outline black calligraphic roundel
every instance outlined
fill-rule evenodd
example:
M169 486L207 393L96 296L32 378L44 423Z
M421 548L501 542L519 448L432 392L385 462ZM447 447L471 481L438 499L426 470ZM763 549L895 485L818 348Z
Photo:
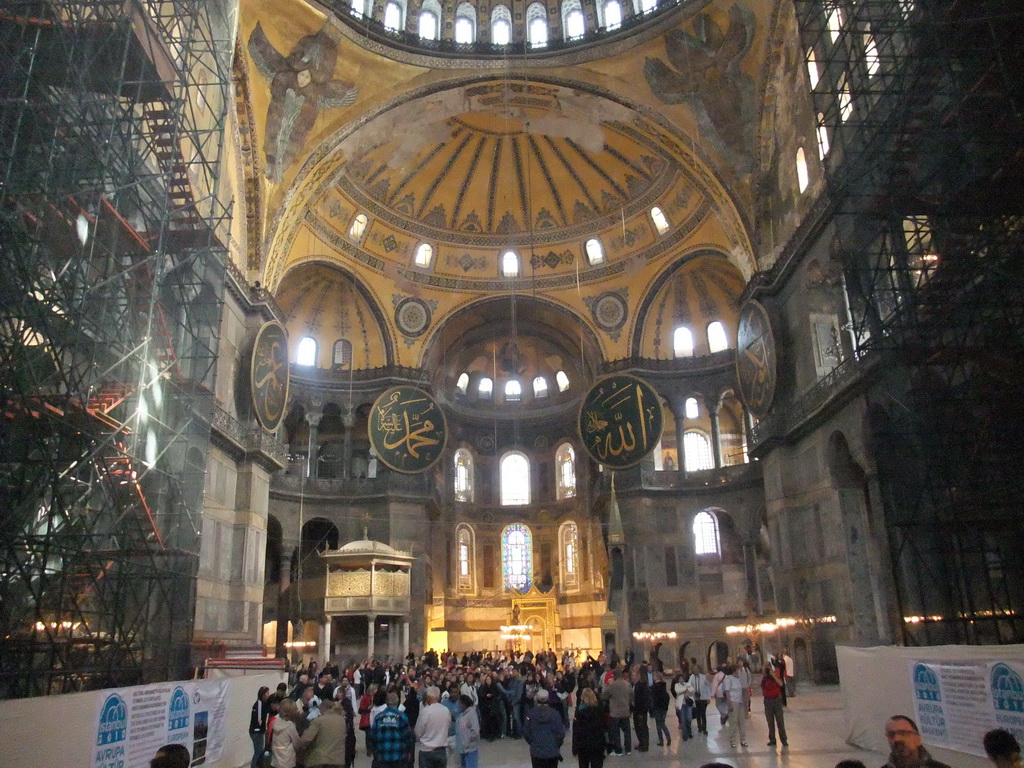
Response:
M578 418L578 429L584 447L594 460L611 469L620 469L636 465L653 450L661 438L663 426L663 418L661 402L654 389L644 380L627 374L615 374L597 381L590 389L581 406Z
M424 472L434 465L440 457L445 447L447 435L445 416L431 394L415 387L403 385L390 388L377 398L370 414L368 428L370 442L381 461L388 467L396 471L410 474Z
M773 400L776 386L776 350L770 320L764 307L756 301L748 300L741 310L738 327L736 361L736 375L741 398L751 413L758 418L763 418L768 412Z
M272 321L263 325L258 332L254 343L250 371L250 385L253 405L256 417L266 431L273 432L278 428L283 418L288 397L289 375L287 332L280 323Z

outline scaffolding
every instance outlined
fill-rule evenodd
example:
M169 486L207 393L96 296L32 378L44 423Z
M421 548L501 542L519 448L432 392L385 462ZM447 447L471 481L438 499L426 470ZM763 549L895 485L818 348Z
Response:
M1024 517L1020 513L1024 489L1024 257L1024 46L1024 8L1013 0L795 0L816 116L819 150L834 211L833 253L843 266L850 309L850 335L856 356L881 355L889 364L871 392L870 424L905 644L1022 642L1024 636Z
M226 3L197 0L7 0L0 11L0 407L0 558L0 698L35 696L174 679L189 675L199 540L229 220L219 180L234 20Z

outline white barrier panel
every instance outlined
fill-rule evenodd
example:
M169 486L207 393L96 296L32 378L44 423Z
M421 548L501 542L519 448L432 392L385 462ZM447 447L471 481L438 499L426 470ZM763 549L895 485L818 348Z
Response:
M990 768L982 747L982 737L987 730L998 727L1008 728L1024 743L1024 662L1024 645L996 646L877 647L871 648L837 647L837 652L848 743L885 754L889 752L884 733L885 721L894 714L908 715L917 721L926 746L935 758L960 768Z
M110 689L100 691L4 701L4 715L0 720L0 765L16 765L20 768L52 768L56 766L100 768L147 768L155 750L167 743L183 743L193 756L192 765L227 768L248 764L253 754L248 729L251 708L259 688L264 685L272 690L286 678L277 672L209 680L194 680Z

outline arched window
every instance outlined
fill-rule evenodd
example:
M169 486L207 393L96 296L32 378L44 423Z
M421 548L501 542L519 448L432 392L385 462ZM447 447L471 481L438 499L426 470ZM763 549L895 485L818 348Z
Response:
M418 33L420 38L428 40L437 40L439 35L438 16L433 12L429 10L422 10L419 15L418 28ZM419 256L419 251L417 251L417 260Z
M874 38L869 27L863 37L864 41L865 63L869 77L876 75L880 71L881 65L878 48Z
M608 0L600 6L602 11L604 28L608 30L613 30L619 28L622 22L622 11L621 6L618 0Z
M570 384L567 374L564 371L560 370L556 373L556 382L560 392L564 392L569 388Z
M368 220L365 214L360 213L355 216L351 224L349 231L350 238L357 241L360 240L366 228Z
M372 12L372 4L371 0L351 0L351 9L353 14L359 17L369 16Z
M808 49L806 56L806 63L809 79L811 89L816 88L820 77L815 54L814 49Z
M582 38L585 33L585 21L580 0L563 0L561 10L562 14L563 32L564 38L568 40Z
M718 352L728 348L728 341L724 325L719 321L714 321L708 325L707 331L709 350L712 353Z
M586 242L585 249L589 264L593 266L603 263L604 259L603 247L598 239L592 238Z
M696 398L686 398L685 405L685 418L690 419L695 419L699 418L699 405Z
M523 524L513 524L506 527L502 533L501 541L502 545L502 556L503 578L505 589L525 592L529 590L532 583L532 539L530 530Z
M547 45L548 39L548 27L546 10L543 4L539 3L534 3L529 6L526 13L527 33L527 39L530 46L535 47L543 47Z
M648 13L654 11L657 7L657 0L640 0L640 9L641 13Z
M714 468L714 460L709 439L703 433L695 431L687 431L684 435L685 471L690 472L705 470Z
M827 26L833 43L837 42L842 31L843 19L842 10L837 2L825 2L824 7L827 17Z
M651 209L650 214L659 235L665 234L669 228L669 222L660 208L656 206Z
M562 524L559 529L560 568L563 591L579 588L579 559L578 528L574 522L569 521Z
M796 154L796 167L798 183L798 188L800 193L804 192L808 186L809 180L808 168L805 155L804 149L799 147Z
M469 379L469 374L466 372L462 372L459 377L456 384L456 388L465 395L468 389Z
M352 343L346 339L340 339L335 342L333 349L332 362L334 367L339 368L349 368L352 363Z
M301 339L298 346L296 356L296 364L302 366L315 366L317 357L317 343L312 337L306 336Z
M510 9L506 6L500 5L495 7L491 14L491 39L493 44L498 45L508 45L511 41L511 23L512 19Z
M455 42L461 44L472 44L476 38L477 19L475 7L471 3L463 2L457 8L455 20Z
M694 353L694 340L693 335L690 329L684 326L680 326L675 329L673 333L673 349L675 358L692 357Z
M515 379L511 379L505 383L505 402L521 402L521 386L519 381Z
M503 254L501 262L502 266L502 275L505 277L514 277L519 275L519 256L513 251L508 251Z
M473 465L471 453L464 449L459 449L455 452L454 461L454 497L457 502L473 502Z
M534 399L544 398L548 396L548 385L546 379L542 376L536 376L533 382Z
M530 503L530 471L529 462L525 454L516 451L505 454L500 463L500 494L502 506L524 505Z
M403 11L402 6L392 0L385 5L384 22L385 29L397 32L402 30L403 26Z
M840 77L839 86L839 94L838 98L839 104L841 121L845 122L853 115L853 102L851 90L845 74Z
M433 250L431 245L427 243L421 243L418 247L415 253L414 261L416 266L426 268L430 266L432 260Z
M575 453L570 443L563 443L556 452L556 465L557 487L556 495L558 500L576 497Z
M829 134L823 113L818 113L817 136L820 160L824 160L830 149Z
M489 399L492 397L493 389L493 381L488 377L482 377L478 384L478 394L481 399Z
M707 511L701 511L694 517L693 528L696 555L714 555L720 553L720 545L718 521L714 515Z
M474 535L472 529L467 525L459 525L457 533L457 561L456 580L458 591L463 592L473 592L473 578L475 570L475 556Z

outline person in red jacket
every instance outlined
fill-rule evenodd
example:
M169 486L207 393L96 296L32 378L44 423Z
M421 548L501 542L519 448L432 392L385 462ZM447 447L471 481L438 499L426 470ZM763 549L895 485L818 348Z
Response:
M776 725L778 728L778 735L784 748L788 746L788 740L785 728L784 715L783 684L780 670L770 663L765 665L761 682L762 693L764 702L764 708L769 734L768 746L776 746Z

